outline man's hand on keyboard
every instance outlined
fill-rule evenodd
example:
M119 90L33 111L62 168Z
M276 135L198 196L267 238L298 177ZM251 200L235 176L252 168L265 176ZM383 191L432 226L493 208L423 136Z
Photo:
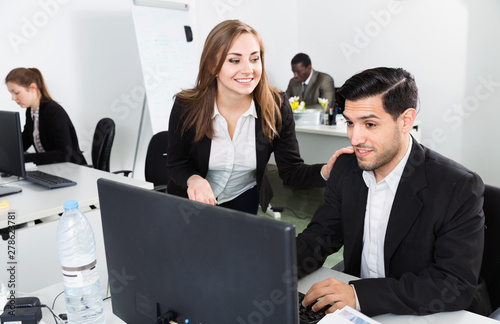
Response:
M354 289L351 285L344 283L333 278L329 278L313 285L306 294L302 303L304 307L307 306L317 300L318 300L312 307L312 311L317 311L329 304L333 305L328 309L327 313L331 313L338 309L340 309L347 305L356 310L356 299Z

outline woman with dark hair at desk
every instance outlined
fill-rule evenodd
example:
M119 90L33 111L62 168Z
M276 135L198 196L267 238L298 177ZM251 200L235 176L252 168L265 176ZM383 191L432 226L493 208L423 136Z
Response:
M260 203L264 210L273 196L267 189L266 166L273 151L280 175L286 184L302 187L323 187L336 158L340 153L350 150L341 150L335 153L327 164L306 165L300 157L292 111L286 96L269 84L264 67L264 51L260 36L253 28L237 20L227 20L217 25L208 35L202 52L199 71L195 87L178 93L169 119L169 140L167 156L170 180L166 189L169 193L212 205L217 205L256 214Z
M27 108L26 113L26 121L22 135L23 140L24 152L33 145L35 149L36 153L25 153L25 162L33 162L38 165L62 162L72 162L78 164L85 165L86 161L80 149L75 129L66 111L56 102L51 98L45 85L43 77L40 71L35 68L17 68L8 73L5 79L6 86L12 95L12 99L22 108Z

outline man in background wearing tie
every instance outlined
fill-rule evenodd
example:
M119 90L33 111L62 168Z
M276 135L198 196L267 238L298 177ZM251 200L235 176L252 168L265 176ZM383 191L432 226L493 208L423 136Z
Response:
M299 53L292 58L291 65L294 76L290 81L286 93L289 97L298 96L300 97L299 101L305 101L305 107L307 108L324 109L318 102L318 98L324 98L328 100L328 107L333 107L335 94L334 81L332 77L328 74L316 71L312 69L311 61L308 55L303 53Z

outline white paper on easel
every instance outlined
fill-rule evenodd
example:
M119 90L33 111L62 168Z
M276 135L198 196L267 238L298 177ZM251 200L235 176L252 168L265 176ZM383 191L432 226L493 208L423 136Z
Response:
M194 8L191 0L183 0L190 4L185 11L174 7L183 8L181 4L175 5L177 1L168 1L156 0L152 1L138 0L131 0L133 17L143 74L147 102L153 134L168 129L168 122L173 102L173 96L182 89L193 88L195 83L198 70L198 64L196 43L187 39L186 27L190 27L193 23Z

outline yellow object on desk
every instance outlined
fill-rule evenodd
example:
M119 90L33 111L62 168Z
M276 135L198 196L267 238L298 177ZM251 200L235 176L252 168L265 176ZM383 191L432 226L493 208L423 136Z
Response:
M6 201L1 201L0 204L0 210L7 209L9 208L9 203Z
M302 100L299 104L299 96L289 97L289 102L293 112L297 112L304 111L305 109L305 102L303 101Z
M6 201L1 201L0 204L0 215L4 215L5 214L6 216L9 210L9 203Z

